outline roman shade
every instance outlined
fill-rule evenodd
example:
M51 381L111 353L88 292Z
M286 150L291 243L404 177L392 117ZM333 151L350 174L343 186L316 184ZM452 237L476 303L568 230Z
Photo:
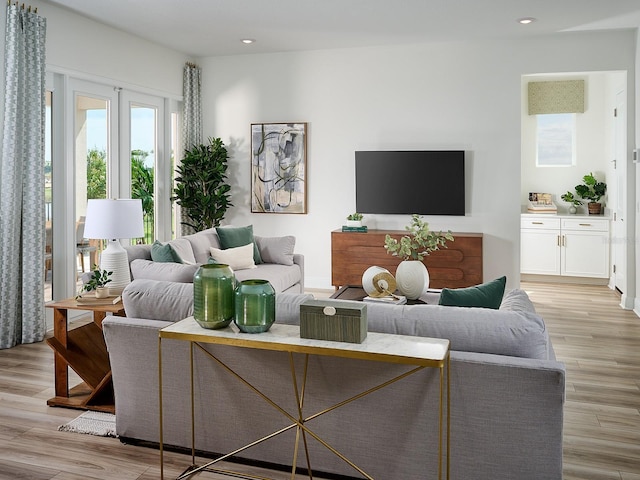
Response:
M529 115L545 114L571 113L584 113L584 80L569 80L565 81L555 81L533 82L528 82L528 111Z

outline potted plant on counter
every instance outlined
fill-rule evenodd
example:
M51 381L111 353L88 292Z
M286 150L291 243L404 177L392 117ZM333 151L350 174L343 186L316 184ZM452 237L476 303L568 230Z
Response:
M351 227L361 227L362 225L363 215L360 213L355 212L347 216L347 221L346 226Z
M588 207L589 214L601 214L602 210L602 206L599 200L604 196L607 187L606 183L597 181L592 172L583 177L583 184L576 185L575 190L579 197L586 200L589 200Z
M444 233L431 231L427 222L424 222L418 214L412 214L411 223L404 228L409 233L398 240L387 234L384 247L387 253L403 258L396 271L396 278L397 286L401 293L409 299L417 299L427 291L429 284L429 276L428 271L422 260L432 252L446 247L446 241L455 241L451 231Z
M576 198L572 192L568 191L566 193L561 195L561 199L566 202L571 204L569 208L569 214L573 214L577 213L577 207L582 205L582 202Z

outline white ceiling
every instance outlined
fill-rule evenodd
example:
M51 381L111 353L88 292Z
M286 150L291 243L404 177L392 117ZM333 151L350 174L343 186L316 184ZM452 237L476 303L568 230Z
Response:
M45 0L97 21L196 57L402 44L430 42L469 41L484 39L507 39L578 30L632 28L640 27L640 0L106 0L98 1L76 0ZM518 24L516 20L523 17L534 17L538 21L526 26ZM256 43L246 46L239 41L243 38L257 39ZM46 18L46 5L40 11Z

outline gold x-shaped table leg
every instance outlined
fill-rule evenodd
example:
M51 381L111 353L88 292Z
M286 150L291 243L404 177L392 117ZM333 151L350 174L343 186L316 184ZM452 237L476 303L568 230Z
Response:
M210 468L215 464L231 457L247 449L264 442L296 427L296 435L291 474L291 479L294 480L297 467L297 461L300 441L302 437L304 447L309 478L313 479L307 440L307 435L312 437L326 448L353 468L368 480L375 480L371 476L310 429L306 424L310 421L381 389L422 370L427 367L419 366L316 413L304 418L303 411L308 369L308 354L304 354L304 367L301 386L298 386L294 357L293 353L289 351L289 360L297 408L297 416L292 415L212 353L196 342L191 342L190 356L191 366L192 412L192 465L176 479L181 480L202 471L210 471L242 478L261 480L272 480L265 477L254 476L226 470ZM200 466L195 466L195 449L194 442L195 420L194 411L193 350L194 346L198 348L279 412L289 419L292 423L285 427L207 463ZM439 378L442 386L442 370Z

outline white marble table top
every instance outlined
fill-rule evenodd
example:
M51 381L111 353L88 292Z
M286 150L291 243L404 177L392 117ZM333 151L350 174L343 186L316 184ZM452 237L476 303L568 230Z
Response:
M222 329L215 330L202 328L191 316L162 329L159 334L160 338L167 338L195 342L230 345L249 348L363 359L397 363L430 366L441 366L447 357L449 349L449 340L370 332L361 344L300 338L300 330L298 326L274 323L268 332L252 334L240 332L234 324Z

